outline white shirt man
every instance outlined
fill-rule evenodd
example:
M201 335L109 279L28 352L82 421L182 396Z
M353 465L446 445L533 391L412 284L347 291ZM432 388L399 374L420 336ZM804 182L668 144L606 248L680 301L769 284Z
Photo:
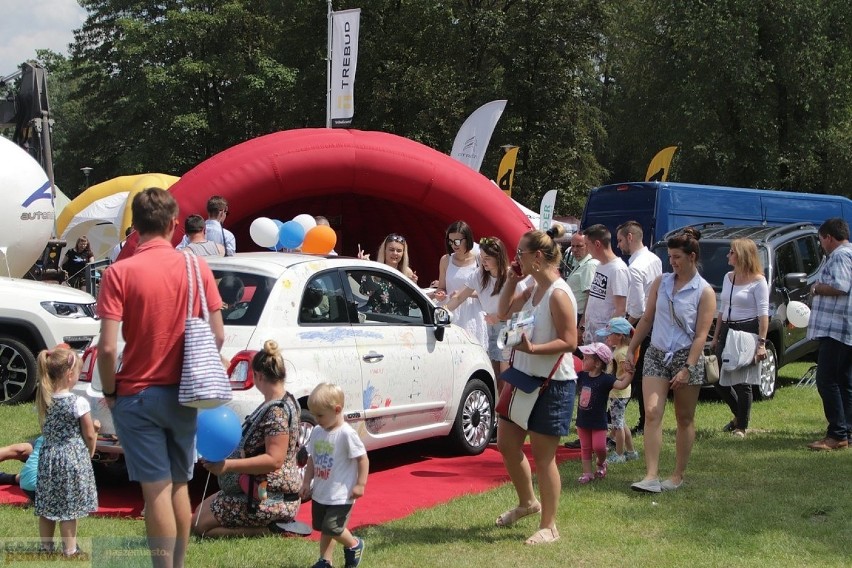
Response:
M629 282L626 303L626 312L628 320L634 327L644 313L648 294L653 281L662 274L662 264L660 259L643 244L643 229L636 221L629 221L619 226L617 233L617 244L623 254L629 254Z
M584 342L589 343L595 341L597 331L604 328L611 318L625 315L629 278L628 268L622 259L614 254L611 247L611 234L604 225L594 225L584 230L584 236L589 252L599 263L590 287L582 327Z

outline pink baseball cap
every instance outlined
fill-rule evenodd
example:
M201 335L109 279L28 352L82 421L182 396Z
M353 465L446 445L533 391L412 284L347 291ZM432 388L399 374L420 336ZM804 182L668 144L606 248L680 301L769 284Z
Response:
M586 345L580 346L579 349L584 355L596 355L604 364L608 364L612 359L613 355L611 349L606 344L597 342Z

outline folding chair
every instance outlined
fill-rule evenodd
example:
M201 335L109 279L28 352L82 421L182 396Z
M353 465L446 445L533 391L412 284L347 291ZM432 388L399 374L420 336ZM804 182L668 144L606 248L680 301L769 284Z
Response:
M817 365L812 365L802 376L796 385L796 387L811 387L815 386Z

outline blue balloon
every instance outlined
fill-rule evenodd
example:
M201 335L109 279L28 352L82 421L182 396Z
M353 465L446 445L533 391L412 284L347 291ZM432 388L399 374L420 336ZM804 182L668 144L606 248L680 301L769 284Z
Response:
M281 244L280 239L279 242L275 245L271 247L267 247L270 249L268 250L277 251L285 247ZM284 223L283 222L279 220L273 219L272 221L274 222L279 231Z
M225 406L216 408L201 410L198 415L197 424L196 444L199 455L209 462L216 462L224 460L238 447L242 433L241 422L234 411Z
M305 237L305 231L302 225L292 219L282 224L279 228L279 240L278 244L281 248L294 249L302 245Z

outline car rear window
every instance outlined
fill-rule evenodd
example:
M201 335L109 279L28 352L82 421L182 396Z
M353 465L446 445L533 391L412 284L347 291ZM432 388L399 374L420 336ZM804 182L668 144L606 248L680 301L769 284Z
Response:
M213 270L220 294L224 303L222 313L225 325L256 326L274 284L274 278L249 273L224 270Z
M730 249L730 242L721 241L709 242L699 242L700 252L699 271L704 279L712 286L717 293L721 292L724 275L733 269L728 263L727 254ZM668 250L663 242L655 246L654 251L662 262L662 269L663 273L672 271L668 258ZM766 250L759 246L758 250L765 272L767 268L767 259Z

